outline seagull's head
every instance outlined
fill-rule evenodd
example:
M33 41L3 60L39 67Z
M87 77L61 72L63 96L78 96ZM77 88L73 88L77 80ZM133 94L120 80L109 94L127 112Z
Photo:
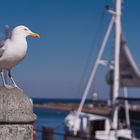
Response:
M40 38L40 35L31 31L28 27L21 25L16 27L15 27L12 32L12 36L24 37L25 38L28 36L32 36L36 38Z

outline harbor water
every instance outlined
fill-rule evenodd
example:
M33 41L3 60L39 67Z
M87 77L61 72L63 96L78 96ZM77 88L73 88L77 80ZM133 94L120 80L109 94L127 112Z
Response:
M49 128L53 128L54 129L55 139L56 140L64 140L64 119L68 114L68 112L64 112L56 110L41 109L37 108L38 109L34 109L34 113L37 115L37 119L35 125L36 130L37 134L37 140L42 140L42 129L44 126ZM33 102L36 103L42 104L47 103L79 103L80 101L81 100L77 100L73 99L75 100L69 99L71 100L65 99L33 99ZM134 132L135 135L139 137L140 137L139 135L140 129L140 125L133 125L132 128ZM92 102L92 100L87 100L87 101L90 105ZM100 102L104 103L106 102L102 101Z
M42 127L47 126L45 127L53 128L54 130L55 136L55 140L63 140L64 138L64 119L66 115L67 117L68 112L63 112L55 110L41 109L34 109L34 113L37 115L37 119L35 125L36 130L37 134L37 140L42 140ZM33 99L33 103L41 104L48 103L78 103L81 101L79 100L74 100L58 99Z

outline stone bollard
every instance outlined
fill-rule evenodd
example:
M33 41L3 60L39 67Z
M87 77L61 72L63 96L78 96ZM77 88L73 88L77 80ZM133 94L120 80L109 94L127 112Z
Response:
M7 89L3 87L1 87L0 90L0 140L33 140L33 125L36 119L36 115L33 112L33 105L28 97L20 90L16 88L11 89Z

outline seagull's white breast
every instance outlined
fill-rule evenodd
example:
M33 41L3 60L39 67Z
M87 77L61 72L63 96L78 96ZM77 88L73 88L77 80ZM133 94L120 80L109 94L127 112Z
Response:
M22 60L26 54L27 48L27 44L26 39L19 40L15 41L9 39L9 40L6 41L5 45L5 49L3 54L1 58L0 59L0 68L11 69L11 68Z

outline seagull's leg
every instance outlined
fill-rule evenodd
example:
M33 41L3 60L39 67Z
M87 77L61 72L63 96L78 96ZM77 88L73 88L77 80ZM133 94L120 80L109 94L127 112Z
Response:
M11 75L11 73L9 69L8 71L8 75L12 82L14 87L18 87L16 83Z
M20 89L22 92L22 89L18 87L16 83L11 75L11 71L9 69L8 71L8 75L12 82L14 87Z
M1 70L1 75L3 83L3 85L4 87L9 89L13 88L13 87L7 84L5 80L3 72Z
M4 87L6 84L6 83L3 72L1 70L1 76L3 83Z

